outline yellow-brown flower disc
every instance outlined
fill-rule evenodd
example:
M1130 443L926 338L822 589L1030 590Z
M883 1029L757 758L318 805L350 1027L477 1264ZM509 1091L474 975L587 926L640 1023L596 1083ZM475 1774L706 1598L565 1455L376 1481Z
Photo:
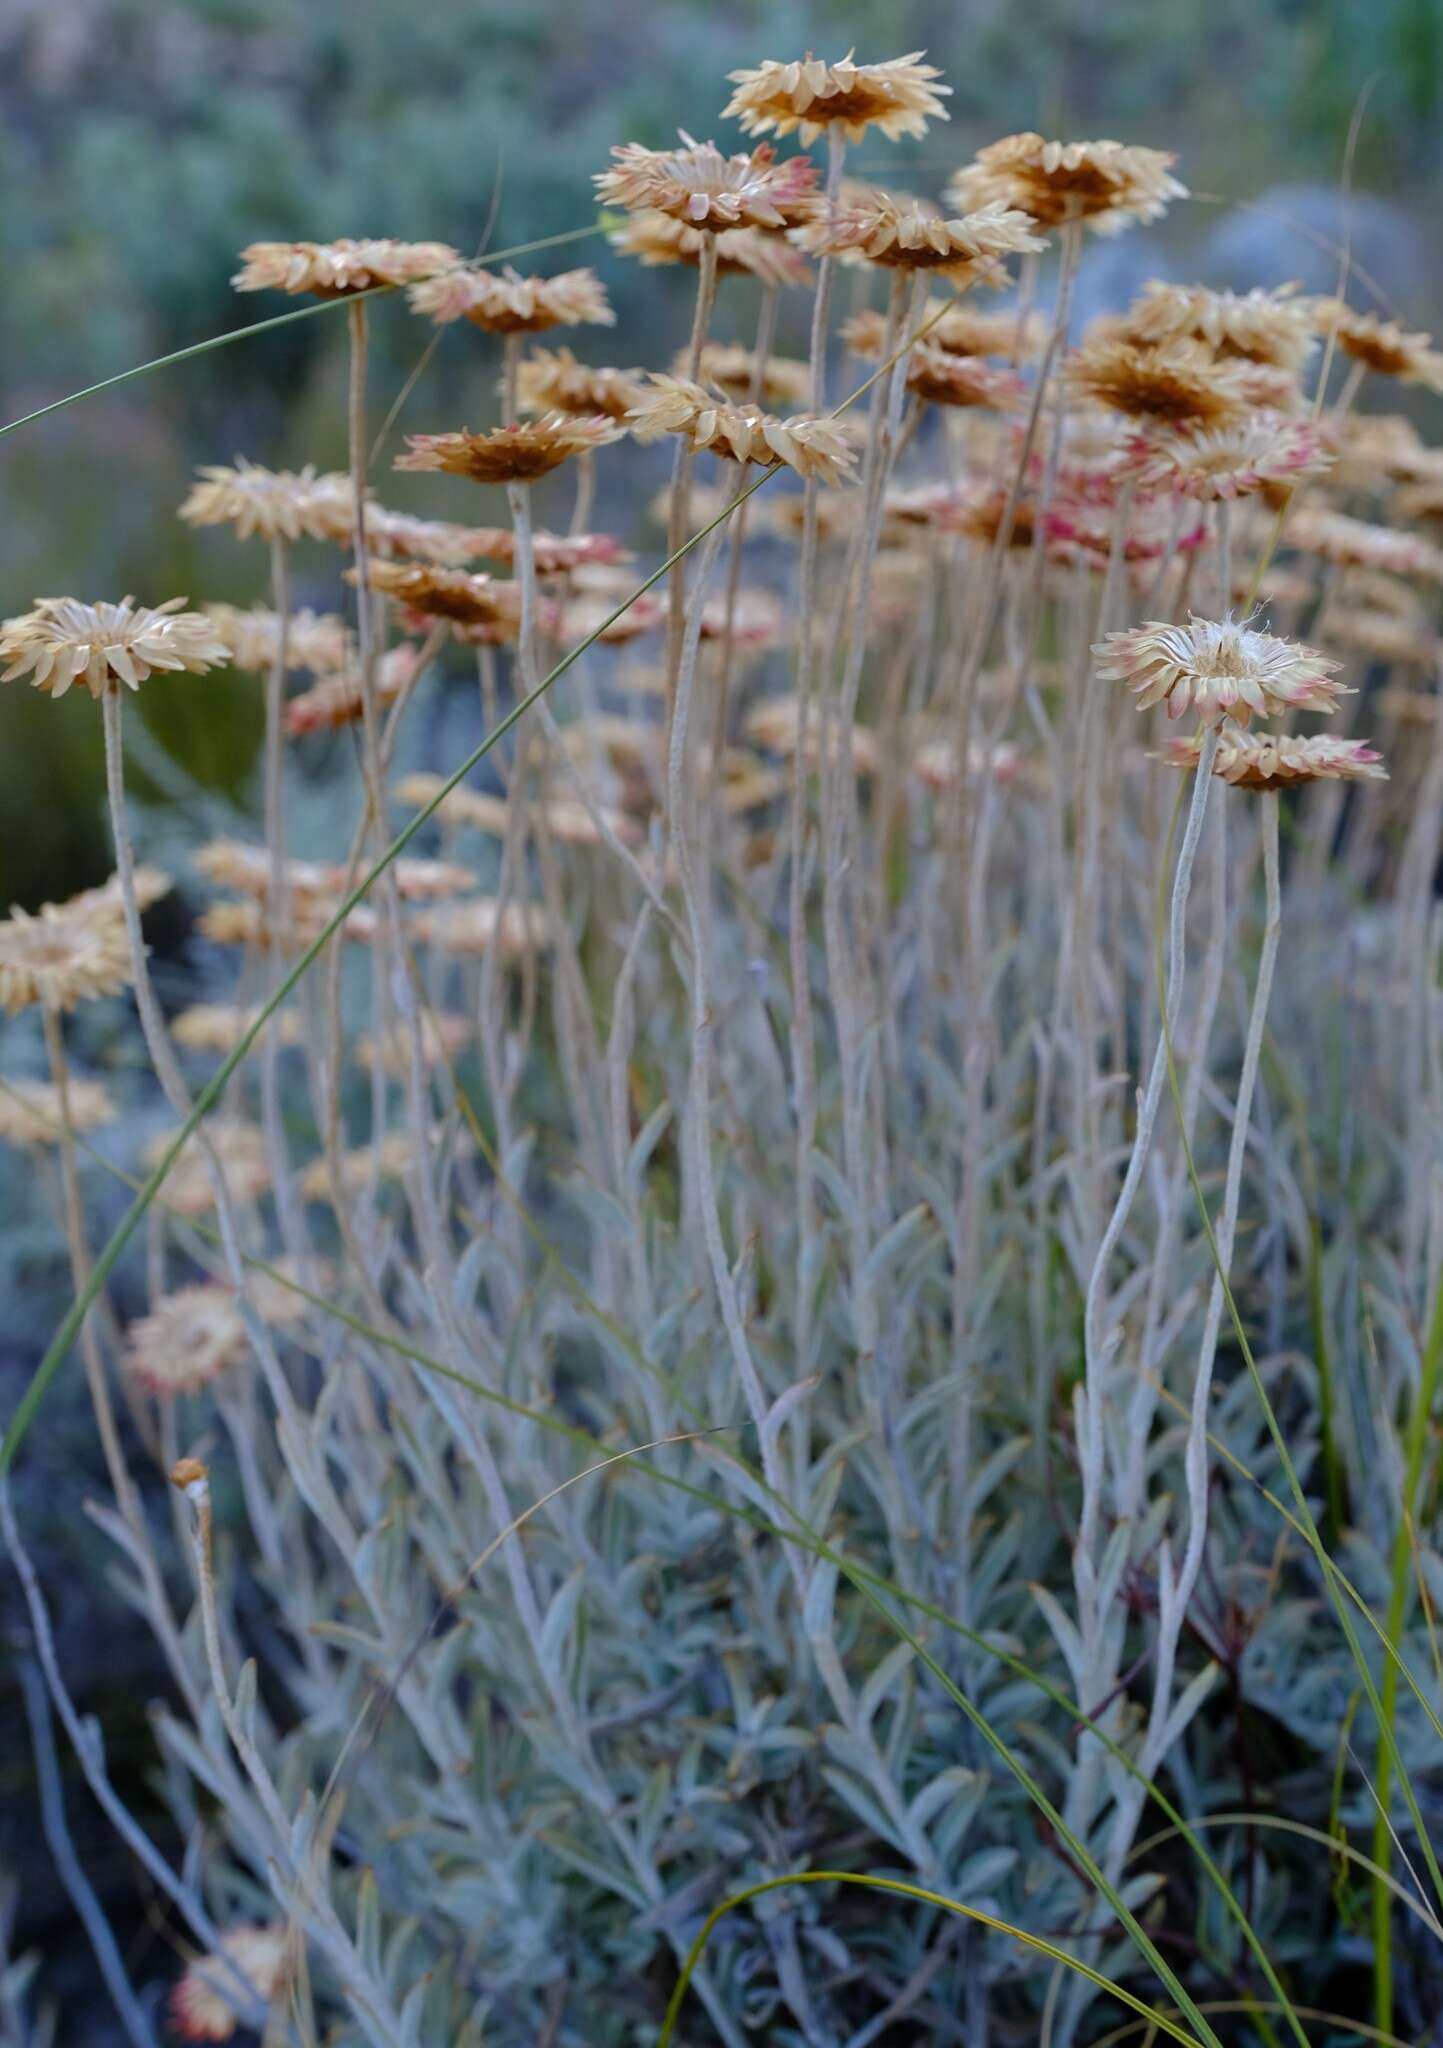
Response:
M619 425L602 417L575 417L554 413L531 422L499 428L487 434L472 434L466 431L408 436L409 453L396 459L397 470L436 471L468 477L474 481L491 484L532 481L551 472L573 456L592 452L618 438Z
M462 260L456 249L434 242L413 243L388 239L341 239L331 242L254 242L241 252L242 269L230 280L237 290L277 289L293 294L308 293L325 299L349 295L382 286L399 287L459 266Z
M1375 373L1423 386L1436 393L1443 393L1443 353L1433 349L1428 333L1406 331L1397 323L1354 310L1335 298L1314 301L1313 312L1323 330L1332 333L1340 350Z
M1105 335L1085 341L1068 360L1065 373L1075 393L1128 418L1159 424L1201 429L1231 424L1246 411L1249 403L1242 366L1219 361L1202 345L1187 339L1147 348Z
M498 273L462 267L423 279L409 290L408 301L412 309L443 325L463 318L482 330L503 335L546 332L557 327L587 324L613 326L616 319L600 279L591 268L580 268L548 278L524 277L508 266Z
M1019 208L1045 229L1080 220L1093 230L1107 235L1159 218L1173 199L1186 196L1186 189L1171 174L1173 154L1106 140L1069 143L1050 141L1031 131L1003 138L980 151L973 163L958 171L948 188L948 201L964 211L993 203Z
M368 587L413 611L470 625L519 627L521 603L519 584L428 563L375 559L367 564ZM354 571L348 571L347 580L355 580Z
M0 630L0 659L11 663L0 680L9 681L27 675L34 687L58 699L81 680L96 700L122 683L133 691L154 672L202 673L229 660L229 651L208 616L183 610L186 600L178 597L154 608L139 606L129 596L119 603L86 604L69 597L39 600L32 611L6 620Z
M805 145L833 127L849 141L860 141L873 126L889 140L923 136L929 120L949 118L943 100L952 89L935 83L942 75L937 68L923 63L921 50L878 64L857 64L851 51L841 61L830 64L810 56L793 62L766 61L758 67L727 74L735 89L722 115L737 119L745 132L785 135L798 130Z

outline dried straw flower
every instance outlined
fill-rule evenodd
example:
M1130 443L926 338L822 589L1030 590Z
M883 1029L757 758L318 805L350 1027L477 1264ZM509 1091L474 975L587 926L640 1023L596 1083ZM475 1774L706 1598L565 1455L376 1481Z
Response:
M201 936L216 944L252 947L271 944L278 931L275 916L257 900L234 902L221 900L208 905L196 924ZM334 901L310 894L293 902L285 929L279 934L286 945L310 945L322 932L339 906L339 899ZM340 929L342 937L360 943L372 943L378 928L377 914L366 903L356 905L347 915Z
M482 330L498 334L539 333L558 327L586 324L613 326L616 319L600 280L591 268L579 268L549 278L523 277L508 265L499 273L461 267L425 279L410 288L407 299L412 309L442 325L463 318Z
M6 1081L0 1089L0 1140L23 1148L58 1143L64 1129L60 1091L54 1084L40 1080L19 1079ZM115 1111L111 1099L102 1084L73 1077L67 1081L66 1098L70 1128L77 1132L89 1131L113 1121Z
M640 373L583 364L565 347L552 351L536 349L519 365L517 379L517 408L524 416L554 412L622 420L641 393Z
M948 188L948 200L965 211L994 202L1021 209L1042 227L1053 228L1069 221L1080 221L1101 234L1116 234L1131 226L1159 219L1173 199L1186 196L1186 189L1170 174L1175 157L1170 153L1109 141L1063 143L1025 132L1001 139L980 151L973 163L957 173Z
M225 604L207 604L202 610L228 651L231 665L244 673L267 674L272 667L279 649L281 622L275 611L258 605L244 611ZM285 640L287 668L321 673L340 667L353 657L354 649L350 631L340 616L299 609L286 620Z
M730 638L737 649L760 648L777 644L786 634L786 613L781 601L768 590L741 588L730 604L725 597L713 598L704 605L699 630L702 643Z
M1305 366L1317 343L1314 307L1293 282L1271 290L1256 288L1244 293L1151 280L1120 323L1123 336L1146 345L1183 338L1199 341L1223 358L1236 358L1298 374Z
M966 770L969 777L987 776L1001 788L1015 783L1022 771L1022 757L1017 747L1007 742L986 743L972 739L966 749ZM955 742L947 739L932 739L919 746L912 756L912 770L921 784L931 791L940 792L951 787L957 776L958 750Z
M798 415L781 419L753 408L721 405L696 383L654 372L648 398L628 416L635 439L646 442L672 432L684 435L694 449L712 449L742 464L784 463L804 476L814 476L828 485L847 481L856 465L846 429L836 420Z
M378 1147L367 1145L341 1155L338 1164L341 1191L353 1195L363 1194L368 1188L377 1169L381 1179L400 1180L409 1172L414 1156L409 1132L393 1131L385 1136ZM298 1189L305 1200L334 1202L337 1192L327 1160L321 1157L313 1161L298 1178Z
M902 204L882 191L872 191L866 199L831 212L796 229L792 238L812 256L839 256L854 252L881 267L934 271L959 286L974 282L1006 282L995 260L1010 254L1032 252L1046 247L1026 214L1002 204L990 204L956 218L942 218L928 207Z
M238 457L236 467L203 466L197 481L179 509L180 520L195 526L234 525L237 539L297 540L304 536L344 544L350 540L353 524L352 482L345 472L318 474L310 464L298 472L274 471Z
M1249 404L1240 365L1219 362L1205 346L1186 339L1147 347L1104 334L1085 341L1070 358L1065 372L1075 393L1124 416L1153 423L1198 428L1218 427L1235 421Z
M958 355L925 340L915 345L908 356L906 387L917 399L940 406L1015 411L1024 403L1029 389L1024 379L1014 370L987 364L978 357Z
M462 1056L474 1031L473 1019L454 1013L434 1013L427 1010L419 1018L420 1051L423 1062L431 1067L449 1064ZM409 1068L413 1044L410 1026L392 1025L381 1044L381 1064L387 1073L404 1076ZM377 1042L373 1034L366 1034L357 1042L356 1055L358 1063L366 1072L374 1069L377 1057Z
M1337 607L1326 624L1329 641L1365 659L1434 671L1443 657L1443 641L1425 627L1383 609L1344 604Z
M1443 583L1443 551L1418 537L1334 511L1308 510L1291 519L1285 533L1286 544L1299 552L1311 554L1336 565L1380 570L1401 577L1416 576Z
M176 1016L172 1024L172 1034L176 1043L186 1050L228 1054L260 1016L260 1007L218 1003L203 1003L190 1006ZM301 1018L293 1010L284 1010L274 1014L268 1025L282 1045L296 1045L302 1041Z
M1227 715L1245 727L1254 714L1270 717L1295 709L1330 713L1345 688L1333 679L1341 664L1302 644L1278 639L1229 621L1211 622L1192 615L1187 626L1155 621L1110 634L1093 648L1100 679L1124 682L1135 695L1140 710L1163 702L1174 719L1193 707L1202 723L1211 726Z
M917 324L927 331L919 344L961 358L999 357L1009 361L1026 361L1040 352L1045 343L1046 325L1039 314L1008 311L980 311L964 305L929 298ZM865 359L879 359L884 349L887 323L884 314L871 308L852 317L842 327L842 337L850 352Z
M657 151L632 143L612 148L617 167L593 176L601 204L620 206L631 212L659 212L695 228L713 232L744 227L782 231L808 216L816 208L816 169L810 158L799 156L778 162L774 150L764 143L750 153L724 156L712 142L699 143L680 130L681 149Z
M619 612L617 599L609 594L581 595L567 603L561 615L560 629L565 639L572 643L594 638L604 645L624 645L665 625L668 614L664 600L644 591Z
M323 298L346 296L380 286L402 287L461 264L459 252L449 246L431 242L411 243L386 239L343 239L323 244L308 242L254 242L241 252L242 269L230 280L237 290L279 289L292 294L310 293Z
M364 717L364 698L360 674L352 667L321 678L311 689L290 700L285 709L285 732L295 738L320 730L334 730L357 723ZM379 709L394 704L410 686L418 665L420 649L409 643L402 643L387 651L376 665L375 699Z
M379 509L368 518L367 538L380 554L456 567L478 559L510 564L515 560L515 535L511 527L480 527L427 519ZM586 564L619 562L630 558L628 552L616 538L603 534L554 535L540 530L533 532L533 554L538 572L544 575L568 572Z
M1226 731L1220 735L1212 773L1234 786L1256 789L1276 788L1316 780L1387 780L1381 756L1366 743L1324 735L1307 737ZM1161 758L1173 767L1196 769L1200 756L1200 735L1167 739Z
M810 267L800 250L776 235L752 228L725 229L713 235L719 275L748 274L765 283L787 286L804 286L810 278ZM653 209L632 214L622 226L609 232L610 245L621 255L636 257L647 268L679 263L698 266L707 232Z
M529 481L548 474L572 456L592 452L619 437L616 423L604 417L573 417L554 412L530 423L502 427L487 434L473 435L468 431L408 436L409 453L398 458L394 467L408 471L436 471L464 476L481 483L498 484Z
M1339 422L1327 422L1328 435L1338 457L1333 482L1341 489L1384 490L1391 481L1426 476L1434 452L1426 449L1411 421L1399 415L1364 414L1352 410Z
M218 1118L207 1122L206 1132L234 1197L240 1201L254 1201L270 1187L271 1179L268 1146L263 1132L257 1126L238 1119ZM205 1151L193 1132L183 1145L160 1188L160 1204L187 1218L205 1216L214 1206L214 1198ZM163 1133L147 1146L143 1160L149 1171L158 1166L173 1141L173 1134Z
M1315 300L1312 312L1322 329L1333 332L1340 350L1375 373L1395 378L1402 382L1421 384L1433 392L1443 394L1443 354L1431 347L1432 337L1422 332L1408 332L1397 323L1354 310L1335 298Z
M548 934L547 919L539 906L509 901L502 915L496 898L479 897L418 914L413 927L418 940L452 953L485 954L498 944L501 959L512 961L547 944Z
M233 1289L210 1282L180 1288L159 1301L151 1313L130 1323L121 1360L123 1369L138 1384L153 1394L170 1397L197 1392L244 1355L248 1336Z
M496 580L489 575L415 562L398 562L372 558L367 565L369 588L428 618L443 618L464 624L502 627L512 636L519 631L521 610L520 586L514 582ZM357 581L354 569L346 571L346 580Z
M801 707L797 697L789 695L763 701L748 714L744 728L749 739L768 751L790 758L797 750L801 721ZM850 734L850 758L853 772L861 777L875 775L882 764L880 737L873 729L856 723ZM806 727L805 765L814 769L821 760L823 714L814 706Z
M34 915L16 907L0 923L0 1006L11 1015L32 1004L57 1012L71 1011L82 1001L120 993L131 981L131 955L119 905L46 904Z
M264 901L269 897L272 880L272 858L268 847L218 837L208 842L193 854L194 865L214 885ZM286 862L286 890L293 900L332 894L344 879L344 869L337 865L291 859Z
M66 900L61 908L77 917L88 917L107 913L117 918L123 918L123 902L118 875L113 875L102 884L84 890ZM133 891L138 909L143 912L171 891L174 885L172 877L165 871L149 864L140 864L133 870Z
M811 374L808 362L769 354L760 366L755 351L743 345L709 342L702 348L697 380L714 388L734 403L756 403L769 408L806 406L811 396ZM679 354L673 366L676 375L684 374L685 354ZM759 393L756 387L759 366L762 379ZM633 403L639 403L644 395L640 389Z
M737 119L745 133L785 135L798 130L805 146L832 127L849 141L861 141L871 126L890 140L924 135L928 120L949 118L942 101L952 89L934 83L942 75L937 68L923 63L921 50L880 64L856 64L851 50L841 61L829 64L811 57L792 62L766 61L755 69L740 69L727 75L735 89L722 117Z
M156 608L137 606L133 599L88 605L68 597L38 600L33 611L6 620L0 630L0 659L11 663L0 680L9 681L28 674L33 686L59 699L80 679L97 701L121 682L134 690L155 671L201 673L228 661L230 652L205 614L183 610L186 600L178 597Z
M219 1953L199 1958L191 1963L171 1994L171 2020L176 2031L189 2041L216 2042L230 2039L239 2024L234 2001L235 1979L225 1964L228 1958L267 2003L275 1998L284 1970L286 1931L283 1925L237 1926L220 1937Z
M1410 484L1399 490L1392 508L1398 517L1415 521L1436 523L1443 522L1443 475Z
M1252 417L1224 427L1191 431L1171 429L1137 438L1128 465L1139 486L1202 500L1229 500L1258 492L1268 485L1289 488L1328 469L1333 459L1319 430L1311 422Z

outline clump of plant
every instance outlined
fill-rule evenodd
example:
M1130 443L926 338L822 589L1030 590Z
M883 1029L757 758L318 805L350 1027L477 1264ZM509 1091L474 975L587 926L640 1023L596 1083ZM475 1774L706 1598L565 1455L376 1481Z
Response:
M621 146L596 183L616 252L696 273L690 342L672 364L592 363L555 336L614 323L597 273L530 274L429 242L255 243L235 283L338 303L349 325L348 470L205 464L180 516L252 549L268 587L252 608L39 598L0 628L7 679L94 696L104 725L115 877L82 897L0 922L0 1002L39 1019L47 1074L4 1080L0 1135L53 1170L75 1301L4 1441L8 1467L72 1347L79 1349L115 1499L91 1509L170 1681L154 1712L159 1772L185 1855L169 1859L121 1801L71 1694L9 1496L0 1513L32 1621L38 1759L54 1714L182 1953L169 2015L188 2039L527 2044L1077 2040L1320 2041L1364 2018L1386 2042L1439 2020L1437 1391L1443 1370L1443 1111L1436 872L1443 836L1436 527L1443 461L1400 416L1359 408L1392 380L1443 386L1428 339L1338 300L1157 284L1073 334L1073 291L1088 239L1157 220L1186 194L1160 151L1014 134L958 168L938 202L849 176L850 149L935 131L948 90L918 53L885 63L768 62L731 79L746 148ZM171 878L136 861L124 769L128 694L204 687L229 662L265 692L260 831L192 849L206 889L189 1007L161 1000L142 919ZM369 328L397 294L475 354L478 424L429 421L396 460L425 512L379 496ZM122 1224L99 1249L89 1217L114 1104L66 1043L73 1010L130 994L166 1115ZM134 1985L50 1811L52 1844L130 2039L157 2037L154 1988ZM665 451L648 560L632 554L649 472L627 443ZM475 744L437 758L426 707L463 707ZM320 763L347 775L346 833L313 814ZM171 1473L175 1521L162 1529L139 1469ZM292 603L301 561L336 609Z

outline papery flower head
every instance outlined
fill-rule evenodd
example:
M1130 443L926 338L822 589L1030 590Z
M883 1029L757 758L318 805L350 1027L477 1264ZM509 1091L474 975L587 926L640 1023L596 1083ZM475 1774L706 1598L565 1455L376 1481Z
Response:
M735 403L758 403L766 408L805 406L812 390L810 367L805 361L769 354L760 366L762 374L761 392L756 389L758 358L753 350L743 345L712 342L702 348L698 370L698 381L714 388ZM685 357L679 355L674 366L675 375L684 375ZM635 404L645 395L639 391Z
M188 2041L219 2042L230 2039L240 2023L241 1986L225 1960L234 1964L243 1978L266 2003L273 2000L279 1987L285 1963L286 1929L282 1924L233 1927L220 1937L220 1953L201 1957L191 1963L171 1993L170 2011L173 2028Z
M1023 758L1016 746L1007 742L986 743L975 739L968 742L964 758L966 775L975 778L987 777L1000 787L1006 787L1017 781L1023 770ZM959 751L956 742L944 737L923 742L912 756L912 769L921 785L935 792L944 791L955 783L958 773Z
M958 355L924 340L914 345L907 358L906 388L920 400L941 406L987 408L1002 412L1018 410L1025 400L1029 389L1024 379L1013 369L988 364L979 357Z
M622 420L641 393L640 373L581 363L568 348L551 351L535 349L519 364L517 379L517 409L526 416L551 412Z
M272 909L258 900L218 900L208 905L196 924L200 935L215 944L253 948L272 945L278 935L287 946L306 946L318 938L340 906L340 898L330 899L317 892L299 895L290 903L287 923L281 928ZM360 903L348 912L340 928L341 936L353 942L372 944L378 928L378 915L368 904Z
M739 227L713 233L718 275L749 274L762 282L784 286L806 285L812 272L803 252L775 234L755 228ZM608 239L618 254L637 258L645 268L679 263L699 266L704 242L710 232L654 209L634 212L619 228L609 231Z
M827 485L847 481L855 466L855 454L848 433L837 420L797 415L781 419L753 408L725 405L690 380L653 373L647 399L628 416L632 434L645 442L669 433L681 433L695 449L711 449L743 464L783 463L805 476L815 476Z
M1200 341L1219 355L1275 367L1295 374L1303 369L1317 345L1314 304L1299 294L1294 282L1273 289L1255 288L1245 293L1150 280L1120 323L1123 336L1148 345L1180 337Z
M503 907L492 897L476 897L417 914L412 928L418 941L438 947L449 953L480 955L496 949L503 960L512 961L547 944L548 927L544 911L537 905L511 901Z
M0 1088L0 1140L19 1147L34 1147L58 1143L64 1130L60 1089L50 1082L26 1079L6 1080ZM112 1101L101 1083L73 1077L67 1080L64 1105L72 1131L88 1132L112 1121L115 1113Z
M378 286L402 286L459 266L462 260L456 249L434 242L413 243L386 239L340 239L329 243L299 242L256 242L241 251L242 269L230 280L237 290L279 289L292 294L308 293L329 298L349 295Z
M118 603L86 604L69 597L38 600L32 612L7 619L0 629L0 659L11 663L0 680L9 681L28 675L32 686L59 699L77 681L83 681L95 700L122 683L134 690L155 671L201 673L229 661L229 650L205 614L182 609L187 601L181 596L155 608L139 606L129 596Z
M744 226L779 232L807 216L816 207L816 168L805 155L779 161L770 145L763 144L751 152L725 156L713 142L698 143L681 130L681 148L659 152L634 143L613 147L614 168L593 176L600 202L634 211L656 211L699 229L715 232Z
M1415 535L1332 511L1306 510L1296 515L1285 527L1285 545L1340 566L1375 569L1399 576L1417 576L1443 583L1443 551Z
M1306 737L1226 731L1219 736L1212 773L1233 786L1257 789L1278 788L1316 780L1387 780L1381 755L1364 742L1323 735ZM1200 760L1201 740L1197 734L1165 740L1161 756L1170 766L1195 770Z
M1075 393L1126 417L1164 425L1204 428L1230 424L1240 417L1250 402L1241 365L1221 362L1204 345L1185 339L1147 347L1104 334L1084 341L1068 360L1065 373Z
M151 1313L132 1322L127 1330L121 1364L130 1377L149 1392L169 1397L199 1391L245 1354L247 1335L234 1290L211 1282L181 1288L160 1300Z
M745 133L786 135L797 130L806 145L833 126L849 141L860 141L872 126L890 140L924 135L928 120L949 118L942 101L952 88L936 84L942 73L924 62L920 51L878 64L856 64L850 51L841 61L829 64L810 56L793 62L766 61L755 69L740 69L727 75L735 90L722 115L738 120Z
M465 266L423 278L408 291L410 308L442 325L463 318L484 331L501 334L539 333L561 326L588 324L613 326L616 319L600 279L591 268L578 268L549 278L524 277L509 266L497 273Z
M119 903L84 907L75 904L45 904L34 914L15 907L0 923L0 1007L12 1015L31 1004L56 1012L72 1010L83 1001L116 994L128 986L132 977L132 960Z
M886 193L875 189L854 204L829 211L794 231L793 240L813 256L855 253L882 267L932 270L956 283L1007 281L997 262L1006 255L1040 250L1045 246L1027 215L999 203L954 218L944 218L926 206L902 204Z
M744 726L747 737L757 745L788 758L796 754L803 727L801 703L795 695L764 699L747 715ZM853 772L861 777L877 774L883 757L878 733L870 727L854 723L847 748ZM823 734L823 713L814 706L805 726L804 759L809 768L820 762ZM831 744L836 747L837 739L834 733Z
M260 1016L260 1007L223 1003L202 1003L189 1006L173 1019L171 1028L175 1042L187 1051L208 1052L223 1055L229 1053ZM301 1042L301 1019L294 1010L281 1010L267 1020L267 1030L275 1033L279 1043L290 1046Z
M519 631L521 607L520 585L515 582L428 563L373 559L366 564L370 590L389 597L412 611L469 625L486 625L505 629L509 637ZM354 571L347 571L347 580L355 581Z
M462 1055L474 1031L474 1020L460 1013L434 1012L428 1009L422 1012L418 1020L421 1058L426 1065L438 1066L452 1062ZM408 1073L413 1047L413 1037L410 1025L392 1025L379 1044L379 1060L384 1071L399 1076ZM372 1071L378 1062L378 1042L374 1035L367 1033L358 1040L356 1048L357 1063L363 1070Z
M1443 353L1432 348L1428 333L1406 331L1397 323L1355 310L1337 299L1320 299L1313 303L1314 316L1322 328L1334 334L1339 349L1375 373L1422 385L1436 393L1443 393Z
M198 526L233 525L238 539L254 538L296 540L304 536L342 543L349 541L354 520L351 479L344 472L318 474L310 464L298 472L274 471L239 457L234 467L212 465L200 468L196 482L177 514L184 523Z
M1108 140L1068 143L1047 140L1031 131L1000 139L977 153L975 160L956 174L948 188L949 201L965 211L994 202L1020 209L1048 229L1078 219L1097 232L1110 234L1159 218L1173 199L1186 196L1186 189L1171 173L1174 154Z
M1196 431L1168 430L1137 437L1129 456L1128 469L1139 485L1201 500L1229 500L1258 492L1268 486L1290 487L1329 468L1333 459L1318 428L1310 422L1252 417L1227 426Z
M1009 361L1024 361L1039 353L1045 342L1045 324L1036 312L976 310L969 305L929 299L917 323L927 346L961 358L999 357ZM879 358L883 351L887 324L884 314L871 308L851 317L842 328L843 341L852 353L867 359Z
M298 737L320 730L334 730L361 722L366 709L361 676L353 664L321 677L310 689L291 699L284 709L284 728L288 736ZM389 708L409 688L416 672L420 650L413 644L404 641L383 654L376 665L375 700L378 708Z
M1253 715L1271 717L1296 709L1330 713L1346 687L1333 680L1341 664L1302 644L1279 639L1227 620L1213 623L1193 615L1185 626L1156 621L1112 634L1093 647L1099 678L1124 682L1135 695L1140 710L1165 702L1170 717L1178 717L1192 707L1203 724L1214 724L1227 715L1245 727Z
M529 481L547 474L575 455L589 453L617 438L620 430L616 423L603 417L580 417L553 413L528 423L502 427L484 435L465 431L407 436L409 452L396 460L397 470L442 472L465 476L477 482L495 484Z
M275 611L260 605L244 610L225 604L207 604L202 611L227 650L231 666L245 673L267 674L274 664L281 641L281 622ZM343 666L354 654L352 638L344 621L338 614L319 614L304 607L290 614L285 623L285 647L287 668L322 673Z
M206 1121L206 1134L222 1168L232 1196L240 1202L256 1200L271 1184L270 1152L265 1136L258 1126L236 1118L218 1117ZM205 1152L194 1133L183 1144L159 1189L159 1205L191 1218L207 1215L215 1204L214 1189ZM173 1141L173 1133L161 1133L145 1148L144 1163L151 1171L160 1164Z
M604 594L582 594L567 601L561 614L561 630L568 643L594 639L606 645L623 645L661 628L669 615L665 601L644 591L620 610L617 597Z

